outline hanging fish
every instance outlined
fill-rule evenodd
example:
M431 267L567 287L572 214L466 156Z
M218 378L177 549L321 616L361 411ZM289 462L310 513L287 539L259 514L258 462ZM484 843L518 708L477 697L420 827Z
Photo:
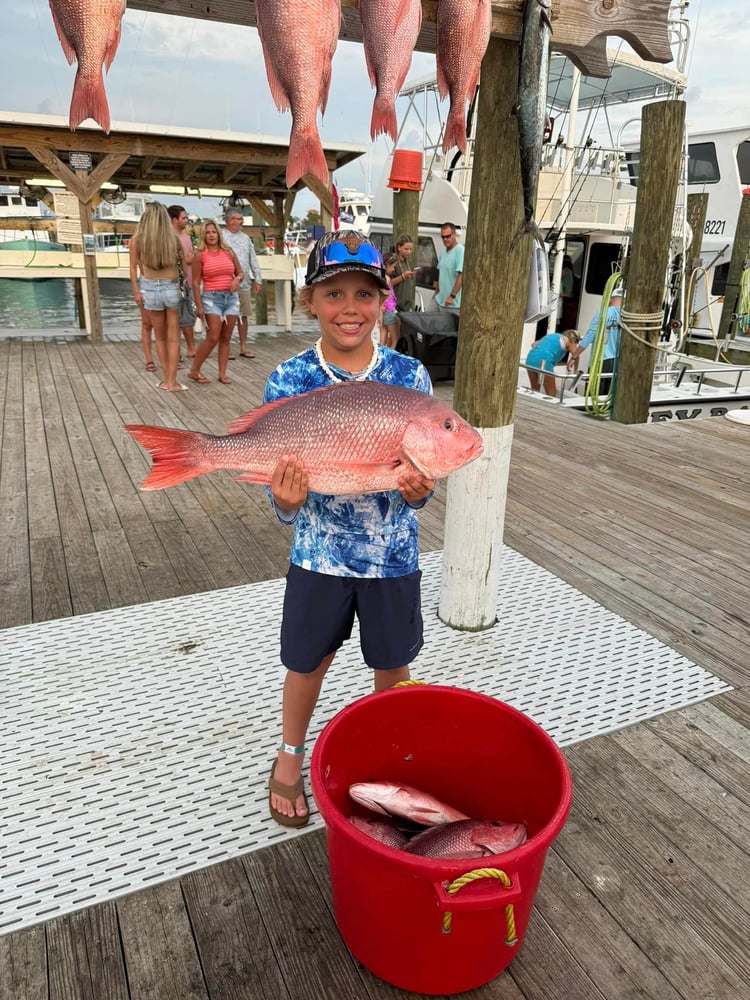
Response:
M373 140L381 133L389 134L395 143L397 139L397 124L395 101L402 87L410 66L414 47L420 30L422 18L421 0L360 0L359 7L366 61L371 84L376 87L376 94L373 108L370 133Z
M70 129L76 129L86 118L93 118L107 134L110 130L110 114L104 85L102 66L109 70L119 45L121 34L121 21L126 9L126 0L50 0L50 6L56 31L68 63L78 62L69 115Z
M534 217L540 170L544 130L547 119L546 106L549 72L551 24L551 0L525 0L523 23L520 45L519 80L516 110L519 128L519 140L524 206L524 220L512 240L511 250L523 234L532 234L543 246L544 242Z
M264 56L268 81L275 104L280 111L292 110L292 126L285 182L290 189L304 174L312 174L327 186L329 182L329 173L317 126L317 109L325 113L331 78L331 65L338 39L341 17L340 0L298 0L292 3L287 0L255 0L256 19Z
M450 106L445 128L442 148L444 153L454 146L465 152L466 144L466 104L472 99L478 82L481 62L489 43L492 15L491 0L439 0L437 11L437 82L441 98L450 97Z

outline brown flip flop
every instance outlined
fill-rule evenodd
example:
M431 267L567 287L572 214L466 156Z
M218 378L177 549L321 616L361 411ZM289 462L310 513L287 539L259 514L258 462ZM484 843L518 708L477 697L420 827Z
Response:
M272 766L271 773L268 783L269 791L269 809L271 817L280 825L291 828L299 828L306 825L310 818L309 808L304 788L303 780L301 776L294 785L287 785L274 778L277 761L275 760ZM272 794L278 795L294 803L298 797L302 796L308 809L307 813L302 816L297 815L289 816L282 813L275 809L271 803Z

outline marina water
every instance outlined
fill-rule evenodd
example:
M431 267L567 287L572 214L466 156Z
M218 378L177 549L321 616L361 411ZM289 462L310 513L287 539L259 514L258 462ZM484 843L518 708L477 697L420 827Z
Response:
M73 279L56 278L30 280L0 279L0 334L13 330L69 328L79 326ZM106 278L99 281L102 320L105 331L110 327L131 326L136 334L140 331L140 314L133 298L132 290L127 280Z

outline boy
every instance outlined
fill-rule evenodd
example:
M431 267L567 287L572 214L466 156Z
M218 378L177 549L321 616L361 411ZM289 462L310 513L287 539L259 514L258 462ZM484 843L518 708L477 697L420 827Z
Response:
M374 671L374 689L382 690L409 678L409 665L423 645L416 509L422 508L434 488L434 481L414 471L403 476L396 492L340 497L309 493L306 471L293 455L283 456L273 475L269 491L278 519L294 527L281 630L281 660L287 669L282 704L282 743L269 778L269 806L272 817L283 826L298 827L307 824L309 815L301 774L306 734L324 676L338 649L350 635L355 613L359 619L364 660ZM320 323L320 337L315 345L278 366L267 381L264 403L342 381L367 379L431 392L430 376L420 362L377 344L373 336L388 288L383 260L375 244L354 230L324 234L309 254L305 284L297 296L301 306Z

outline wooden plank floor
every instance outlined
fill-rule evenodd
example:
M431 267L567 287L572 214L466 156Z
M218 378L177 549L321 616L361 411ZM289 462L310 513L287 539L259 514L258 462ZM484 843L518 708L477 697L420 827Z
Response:
M720 419L633 427L605 424L519 398L506 525L506 543L728 682L735 690L705 703L566 749L575 787L571 817L550 854L524 947L505 974L473 994L480 1000L635 1000L735 1000L750 996L748 849L750 822L750 670L747 651L750 587L747 573L750 497L749 429ZM159 494L137 492L148 462L120 426L129 422L163 423L222 433L229 419L259 403L266 376L277 362L310 342L310 334L263 336L255 345L257 360L231 362L232 386L213 383L177 395L156 391L156 377L145 372L138 342L111 343L97 350L84 343L0 342L0 628L278 577L284 570L290 536L270 515L263 491L220 473ZM351 959L334 926L323 835L315 833L120 899L0 938L0 998L11 1000L320 1000L389 1000L407 995L377 980ZM445 492L442 486L422 518L423 549L441 547ZM451 385L440 384L438 394L450 398Z

